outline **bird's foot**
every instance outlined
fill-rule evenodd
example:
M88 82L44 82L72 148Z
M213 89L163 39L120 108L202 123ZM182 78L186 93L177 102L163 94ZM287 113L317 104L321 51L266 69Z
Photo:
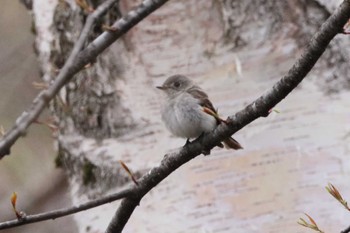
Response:
M210 155L211 151L212 150L204 149L203 148L202 153L204 156Z
M211 151L211 149L204 148L202 151L202 154L206 156L209 155L210 155ZM205 134L203 131L195 140L196 142L198 139L200 142Z

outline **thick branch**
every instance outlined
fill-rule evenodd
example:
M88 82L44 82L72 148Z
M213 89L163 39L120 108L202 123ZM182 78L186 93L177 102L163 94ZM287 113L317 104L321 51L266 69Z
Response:
M60 209L48 212L32 215L28 215L23 218L18 220L19 219L4 222L0 223L0 230L11 228L18 226L39 222L62 217L69 215L89 209L108 203L121 199L128 196L134 192L133 188L128 188L95 200L94 200L75 206L67 208Z
M287 96L306 76L323 53L330 42L337 34L343 31L343 27L350 17L350 0L345 0L329 19L323 24L320 30L312 39L308 46L300 57L289 71L288 74L279 81L267 92L244 109L233 116L229 116L229 124L222 124L212 133L200 138L184 147L178 152L166 155L162 161L160 166L153 168L147 175L143 176L139 182L138 191L133 196L125 198L116 212L105 233L116 233L121 232L142 197L150 191L154 187L180 166L199 155L205 149L211 149L224 139L233 134L254 120L262 116L267 116L270 110Z
M123 17L115 22L112 26L115 30L111 31L107 31L103 33L92 42L84 50L80 51L88 31L89 31L88 27L92 25L92 21L96 19L94 13L87 22L87 26L84 28L79 41L74 48L72 53L58 75L54 80L53 84L48 89L41 92L38 95L34 100L29 110L22 113L17 119L15 124L4 136L0 142L0 159L9 154L12 146L22 134L24 135L28 127L33 123L48 104L56 95L62 87L72 79L75 74L84 68L84 66L91 62L109 46L147 16L167 2L169 0L146 0L133 10ZM102 14L105 10L97 11ZM106 4L114 1L108 1L103 4Z

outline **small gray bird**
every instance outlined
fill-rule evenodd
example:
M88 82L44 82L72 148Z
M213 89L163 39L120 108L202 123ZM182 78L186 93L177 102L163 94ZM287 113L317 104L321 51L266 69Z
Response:
M157 88L162 90L167 94L167 99L163 105L162 110L162 119L169 131L174 135L180 137L187 138L187 142L192 138L196 138L215 129L218 125L225 121L219 118L218 114L213 105L209 99L207 94L198 86L185 76L181 75L173 75L166 80L162 86L158 86ZM226 148L236 149L242 149L242 147L236 140L230 137L223 141ZM217 146L223 147L221 143Z

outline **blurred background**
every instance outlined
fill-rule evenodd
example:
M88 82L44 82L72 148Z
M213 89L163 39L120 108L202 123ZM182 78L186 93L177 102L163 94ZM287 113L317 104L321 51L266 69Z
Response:
M21 138L12 149L11 155L4 158L0 163L0 221L13 220L15 216L10 203L11 193L18 192L18 208L28 214L32 214L64 207L70 205L69 192L67 188L68 184L62 170L55 168L54 160L57 154L53 149L53 140L51 132L48 128L42 125L34 124L29 128L30 136ZM31 32L31 16L22 4L17 0L2 0L0 10L0 100L0 124L6 130L10 128L19 114L27 108L38 91L31 85L35 81L40 82L38 65L33 49L34 37ZM76 232L74 224L70 216L52 221L16 228L12 230L7 230L3 232L34 232L38 233L45 232ZM42 115L39 119L44 120L48 117L47 113Z

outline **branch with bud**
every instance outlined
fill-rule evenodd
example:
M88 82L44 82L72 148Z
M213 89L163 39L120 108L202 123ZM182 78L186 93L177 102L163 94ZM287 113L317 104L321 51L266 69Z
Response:
M330 183L325 187L328 192L338 201L349 211L350 211L350 209L347 203L347 201L345 201L340 193L336 187ZM298 224L304 227L309 228L315 231L322 233L324 233L324 231L320 230L315 221L312 217L305 213L304 213L308 218L310 222L309 224L306 220L305 220L302 218L299 219ZM340 232L342 233L349 233L350 231L350 225L348 228L343 231Z
M326 185L326 190L337 200L348 210L350 211L350 209L347 203L348 202L344 200L340 193L333 185L329 183L327 187Z
M305 213L304 213L307 217L309 219L310 223L309 223L305 220L302 218L299 219L298 224L302 225L303 226L311 229L320 233L324 233L324 231L320 230L316 223L312 217Z

